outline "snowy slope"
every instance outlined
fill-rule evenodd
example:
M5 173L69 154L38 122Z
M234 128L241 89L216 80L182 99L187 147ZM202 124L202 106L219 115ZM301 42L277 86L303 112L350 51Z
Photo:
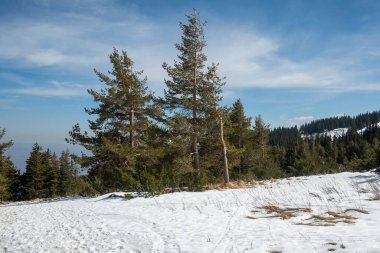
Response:
M315 138L319 136L323 136L330 137L331 139L335 138L339 138L343 136L348 132L349 128L338 128L332 130L326 131L322 133L317 133L310 135L301 135L301 138ZM357 133L362 134L366 131L367 127L365 127L357 131ZM373 124L377 126L378 127L380 127L380 122L376 124Z
M152 198L136 198L128 201L114 196L107 195L90 199L72 199L41 203L20 203L0 206L0 252L229 252L324 252L335 250L335 252L380 252L380 201L370 201L376 194L380 194L380 177L372 173L344 173L332 175L304 177L262 182L254 188L231 190L198 192L194 193L186 192L167 194ZM280 208L311 208L293 211L291 219L283 219L275 212L269 213L262 206L270 206ZM339 217L337 224L316 221L316 217L329 217L328 211L340 212L340 216L351 215L353 219L347 220ZM354 210L345 212L349 208L368 211L368 215ZM326 226L322 224L329 224L334 226Z
M367 128L367 127L364 128L357 131L359 134L363 134L363 132L365 132ZM375 126L380 127L380 122L376 124L373 125L377 125Z

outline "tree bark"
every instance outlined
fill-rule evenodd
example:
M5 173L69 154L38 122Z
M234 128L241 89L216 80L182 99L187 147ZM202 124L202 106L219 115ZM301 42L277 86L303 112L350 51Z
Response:
M130 113L130 129L129 133L130 137L130 147L133 148L134 146L133 130L134 124L134 114L135 110L134 112L133 108L131 108Z
M223 121L221 117L220 119L220 138L222 146L223 157L224 165L224 179L225 183L229 183L229 172L228 165L227 154L227 150L224 139L224 134Z
M195 57L193 79L193 106L192 110L193 116L193 140L192 147L193 145L194 163L194 167L199 173L200 167L199 157L198 146L198 138L197 119L197 110L196 106L197 92L197 52L195 52Z

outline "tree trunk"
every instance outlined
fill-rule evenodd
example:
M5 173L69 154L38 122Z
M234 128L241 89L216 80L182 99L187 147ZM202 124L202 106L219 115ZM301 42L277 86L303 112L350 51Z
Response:
M220 138L222 146L223 157L224 165L224 179L225 183L229 183L229 172L228 165L227 154L227 150L224 139L224 135L223 122L222 118L220 118Z
M193 114L193 140L192 147L193 145L194 163L194 168L200 172L199 152L198 151L198 138L197 119L197 110L196 106L197 92L197 53L195 52L194 72L193 81L194 79L193 86L193 106L192 110Z
M130 129L129 133L130 137L130 147L133 148L134 146L133 132L134 122L134 112L133 108L131 108L130 113Z

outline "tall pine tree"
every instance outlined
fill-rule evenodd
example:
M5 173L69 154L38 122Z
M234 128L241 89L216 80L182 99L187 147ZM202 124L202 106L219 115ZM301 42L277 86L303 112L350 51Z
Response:
M44 177L44 170L46 167L46 163L48 163L47 156L42 151L42 147L36 142L33 147L29 157L26 162L25 181L25 186L28 199L31 199L45 197L45 191L44 186L45 182Z
M202 148L201 144L206 137L207 129L207 120L210 116L210 108L216 108L220 100L221 86L224 84L218 76L216 72L217 66L213 64L206 69L205 64L207 58L203 51L206 44L204 37L204 29L205 23L200 20L198 14L195 10L192 14L187 16L187 23L180 22L180 29L182 30L181 43L174 45L179 52L178 59L174 61L174 65L170 66L166 63L163 64L164 69L168 72L169 79L165 81L167 87L164 100L166 107L171 113L168 122L169 130L176 139L180 139L182 143L186 143L188 145L182 145L184 158L189 155L193 157L193 167L200 173Z
M13 200L17 198L17 189L19 178L19 173L13 163L8 156L5 155L5 151L13 145L13 141L9 141L0 143L0 201L10 200L13 199ZM0 129L0 141L4 137L5 133L5 129Z
M162 114L161 110L154 104L154 97L152 93L148 92L146 84L146 77L142 78L142 71L135 71L133 68L133 62L124 50L120 54L115 48L109 57L113 69L107 75L95 70L96 75L104 86L99 92L91 89L88 92L98 104L98 107L86 109L86 112L91 116L96 117L96 120L89 120L89 127L94 135L90 135L86 132L82 133L78 124L74 126L70 134L69 142L73 144L78 144L90 151L90 155L83 154L79 161L82 166L89 168L89 174L98 190L101 191L112 189L119 189L124 187L133 185L138 186L139 179L136 162L143 157L150 157L155 155L153 151L148 148L151 137L148 133L152 133L151 129L158 127L154 120L158 120Z

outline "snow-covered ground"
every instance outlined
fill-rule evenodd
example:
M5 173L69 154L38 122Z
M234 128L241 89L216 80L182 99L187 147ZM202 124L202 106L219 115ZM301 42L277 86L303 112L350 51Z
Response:
M186 192L167 194L152 198L138 198L127 200L106 195L97 198L85 199L78 198L38 203L19 203L0 206L0 252L198 252L325 252L329 251L342 252L380 252L380 201L371 201L380 191L380 177L370 172L365 173L344 173L332 175L303 177L261 182L254 188L190 193Z

